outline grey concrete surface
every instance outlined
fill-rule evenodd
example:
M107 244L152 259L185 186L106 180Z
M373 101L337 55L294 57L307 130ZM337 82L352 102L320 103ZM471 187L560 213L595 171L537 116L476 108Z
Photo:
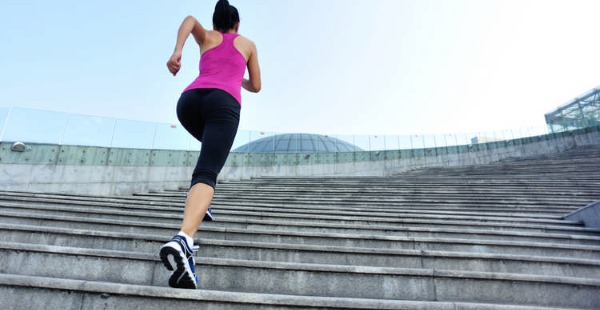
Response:
M340 247L313 245L298 245L222 240L205 240L200 243L199 260L205 257L298 263L387 267L404 268L420 268L493 272L520 273L574 277L589 277L600 278L600 264L599 260L503 254L460 252L424 251L404 249L379 249L375 251L365 248ZM165 241L165 236L137 235L126 233L102 232L70 229L0 224L0 233L4 242L20 242L33 245L37 244L120 251L133 251L145 253L154 253Z
M600 229L600 200L593 202L586 206L578 210L571 213L564 217L565 220L583 222L585 226L591 228Z
M470 251L480 253L496 253L517 254L540 256L572 256L587 259L595 259L600 258L600 245L596 246L543 242L483 240L444 238L411 238L390 236L295 232L281 232L262 230L234 229L215 227L209 230L201 227L200 234L203 239L250 241L276 243L325 245L379 249L383 248L446 251ZM145 234L156 234L168 237L178 229L178 225L167 225L159 222L151 223L86 218L49 216L25 215L0 211L0 222L13 224L42 225L53 227L67 227L105 231L115 231Z
M258 293L309 296L335 296L353 298L480 302L530 304L538 303L545 306L567 306L588 307L600 304L600 280L585 278L576 278L463 271L357 266L324 265L205 258L197 266L201 289L227 290ZM159 285L169 276L154 254L70 248L40 245L25 252L26 245L3 243L0 247L5 263L0 270L1 273L79 279L93 278L98 281L142 285ZM568 297L560 294L567 290L572 293ZM129 268L121 268L125 263ZM487 295L492 290L494 294Z
M93 192L84 194L12 192L0 191L0 303L7 299L9 309L18 307L12 299L31 295L32 306L101 308L106 307L163 308L167 306L262 309L350 308L343 305L355 305L359 308L486 309L570 308L585 309L600 308L600 229L585 228L581 220L564 220L566 214L599 199L600 171L592 168L599 165L600 146L586 146L566 151L526 158L509 158L483 165L452 167L430 167L385 177L273 177L220 182L214 204L217 221L203 224L196 240L202 247L197 262L201 289L195 291L173 290L165 286L169 274L158 260L157 249L178 230L185 193L177 189L129 196L106 196ZM113 163L130 164L138 159L147 160L144 154L120 153L112 156ZM71 149L72 154L56 157L64 164L77 149ZM86 165L98 164L92 159L81 157ZM41 160L48 154L37 153Z
M544 307L455 302L441 302L361 299L357 298L341 298L263 294L206 290L179 290L173 289L76 280L0 274L0 296L10 298L2 298L5 308L12 309L120 309L130 308L134 305L144 309L161 309L170 308L185 309L201 307L207 309L260 309L264 310L279 309L396 309L453 310L546 310L551 308ZM40 298L28 298L32 295L40 296ZM551 307L557 310L566 309Z
M393 226L405 223L406 220L450 220L466 222L470 221L485 222L527 224L553 226L573 224L577 224L577 221L565 221L555 216L538 215L535 219L524 215L502 214L498 213L481 215L476 213L448 212L399 212L395 214L373 214L355 215L339 214L331 215L327 214L275 212L258 210L249 211L236 211L220 210L214 213L225 221L245 220L263 222L273 221L277 222L302 221L316 223L321 223L325 226L329 224L339 224L351 226L367 222L374 226ZM82 208L74 206L40 204L32 203L25 205L7 202L0 202L0 206L7 211L13 211L34 212L38 214L59 215L69 215L78 214L95 218L107 218L119 220L129 220L144 219L144 221L155 221L159 220L166 223L179 223L181 219L181 212L167 212L107 210L103 208Z
M474 226L468 221L454 221L450 223L442 221L423 220L419 222L415 221L402 221L402 225L395 223L387 223L381 224L377 222L364 221L360 224L330 223L310 221L309 220L289 222L284 219L249 219L241 216L229 218L219 215L218 221L203 224L202 230L210 231L218 228L241 229L253 231L292 232L348 234L375 235L420 238L434 238L449 237L457 239L552 242L557 242L569 244L596 245L600 241L599 230L584 229L570 225L541 225L504 223L498 222L492 223L484 221L486 225ZM83 212L77 207L42 207L36 204L21 205L0 203L2 210L9 213L38 218L48 215L65 216L74 216L81 213L88 219L95 219L101 222L105 219L110 220L155 222L162 224L178 224L181 219L180 212L165 214L163 218L159 215L151 217L147 213L114 212L97 212L90 210Z

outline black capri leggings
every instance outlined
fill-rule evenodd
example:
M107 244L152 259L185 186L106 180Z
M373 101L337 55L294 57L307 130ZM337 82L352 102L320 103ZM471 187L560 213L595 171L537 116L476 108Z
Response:
M210 88L212 89L191 89L182 94L177 104L177 115L180 122L191 135L202 143L199 157L192 176L191 186L201 182L215 188L218 175L224 165L231 148L238 129L241 106L233 96L223 90Z

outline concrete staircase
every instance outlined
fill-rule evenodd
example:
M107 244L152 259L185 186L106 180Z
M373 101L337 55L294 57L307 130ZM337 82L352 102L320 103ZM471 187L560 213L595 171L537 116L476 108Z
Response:
M158 259L158 248L178 230L185 193L181 191L140 194L129 197L106 197L41 193L0 192L0 309L181 309L195 307L216 309L600 309L600 230L583 227L580 223L564 220L565 215L600 198L600 146L580 148L552 156L508 160L489 165L454 168L425 168L393 177L303 178L264 178L219 184L213 207L217 221L203 223L197 237L201 247L196 267L200 278L200 290L180 290L167 287L168 273Z

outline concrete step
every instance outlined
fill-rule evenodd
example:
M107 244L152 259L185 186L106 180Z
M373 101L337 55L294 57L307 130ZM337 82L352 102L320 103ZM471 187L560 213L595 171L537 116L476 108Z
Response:
M241 229L222 227L211 227L202 224L199 233L203 238L217 240L230 240L290 244L322 245L378 249L402 249L471 252L542 256L555 257L571 257L583 259L600 259L600 246L582 245L545 242L541 243L522 241L481 240L446 238L420 238L389 236L321 233L273 231L269 230ZM166 224L162 222L142 222L59 216L40 216L33 214L27 214L4 212L0 211L0 223L19 225L27 225L53 227L66 227L99 231L109 231L142 234L151 234L162 235L170 237L178 228L179 224Z
M535 215L533 214L561 216L589 203L589 199L581 199L576 207L568 206L556 206L549 204L542 204L538 202L529 204L521 200L516 204L503 202L500 198L495 200L487 198L489 202L481 199L470 201L468 197L457 202L453 202L449 199L445 200L443 204L420 202L403 197L392 202L382 203L378 207L372 200L367 204L341 205L339 200L333 200L328 203L316 203L313 198L307 198L306 201L287 202L283 204L279 202L268 202L269 197L273 198L271 193L255 194L242 199L238 196L246 194L241 192L228 198L216 196L213 206L230 210L243 209L248 207L261 208L272 208L269 210L285 210L289 212L306 212L312 210L329 213L340 211L355 212L384 212L388 214L399 212L451 212L471 214L477 212L482 214L497 213ZM164 193L166 192L139 195L136 200L129 197L113 198L109 197L49 195L45 194L11 193L1 192L0 201L16 202L20 201L27 202L35 202L68 204L96 206L100 203L104 206L116 206L124 208L149 208L163 206L167 206L180 208L183 204L185 199L185 193L177 192ZM569 206L575 203L573 198L569 198ZM289 196L290 192L282 195ZM328 208L320 207L324 205Z
M437 169L419 169L392 176L338 176L328 177L324 176L314 177L259 177L229 182L222 182L223 185L238 183L242 186L259 186L288 185L303 187L319 186L325 189L330 187L337 188L350 187L373 188L383 184L393 187L401 187L414 188L440 185L462 187L467 185L480 186L487 184L501 187L524 185L553 188L560 187L571 187L579 183L583 184L600 181L600 177L597 172L592 170L598 165L590 166L590 171L559 173L548 171L541 167L531 173L519 173L490 170L486 171L480 166L476 166L471 169L461 170L453 170L452 168L444 167Z
M277 230L303 230L341 232L363 232L385 234L405 234L409 232L414 235L420 232L427 234L447 232L451 234L477 234L472 238L480 238L489 235L504 235L498 237L511 239L520 237L543 238L565 238L570 243L583 241L586 237L576 238L570 237L574 235L598 235L598 230L582 228L579 223L559 220L544 221L546 224L493 220L486 219L477 221L461 219L457 220L434 218L417 219L409 217L394 219L379 217L374 220L382 219L386 222L373 221L369 218L361 221L363 217L335 216L326 216L324 221L322 216L303 215L299 214L295 221L291 222L286 220L285 216L291 216L287 213L277 212L270 212L270 208L264 208L269 212L214 210L214 214L219 220L207 225L227 225L231 227L246 227L265 228ZM176 208L151 206L129 207L113 204L109 206L79 205L66 205L52 204L0 202L0 210L12 212L73 216L80 215L88 217L143 221L161 221L169 223L179 223L181 218L181 207ZM523 235L524 231L531 234ZM591 236L588 240L595 240ZM558 236L563 233L567 236Z
M379 207L371 205L364 205L350 206L332 203L326 204L287 203L283 204L263 201L258 198L238 201L230 201L218 200L213 203L213 209L232 211L268 211L276 214L281 212L288 213L315 213L333 215L377 216L401 216L407 214L444 214L498 216L531 217L548 218L559 218L573 211L576 208L555 207L549 206L545 208L536 206L512 205L501 206L469 205L459 204L461 205L422 203L416 204L401 203L385 204L386 207ZM9 197L5 196L0 199L0 203L15 203L22 202L26 204L68 205L120 209L169 211L176 213L183 207L183 199L172 199L168 201L153 199L135 201L101 198L81 200L68 200L61 198L45 198Z
M307 296L282 295L208 290L187 290L137 285L127 285L115 283L32 276L25 276L0 273L0 299L6 309L85 309L94 310L139 308L148 310L179 309L189 309L196 308L220 310L238 309L242 310L251 309L275 310L284 309L370 309L463 310L567 310L567 308L545 307L458 302L394 300Z
M577 180L565 179L569 181L550 180L541 184L533 181L508 179L504 181L493 178L477 180L461 180L454 177L447 177L442 181L437 177L423 177L417 180L405 179L401 182L390 181L387 185L383 182L364 184L359 183L337 184L332 181L316 180L281 181L276 179L268 180L253 179L239 185L241 191L248 191L254 189L263 188L268 191L278 191L282 192L297 187L300 193L313 189L319 189L322 194L339 190L346 192L361 190L368 194L376 191L379 186L385 192L399 191L395 193L421 193L430 190L434 193L440 193L446 191L451 193L455 192L468 194L469 193L477 194L482 192L507 193L513 191L520 195L527 189L536 190L531 193L535 198L544 193L563 192L563 195L573 195L572 191L578 190L584 195L593 194L593 189L600 181L587 179L583 180ZM238 185L232 182L223 182L218 184L219 189L234 190L231 186Z
M600 261L596 260L553 257L540 257L519 255L432 251L401 249L380 249L376 251L366 248L337 247L322 245L281 244L244 241L201 239L195 242L201 246L198 256L202 258L207 257L298 263L411 268L417 268L490 272L499 272L592 278L600 278ZM0 224L0 233L4 242L24 243L33 246L37 244L108 250L154 253L169 239L169 236L110 232L18 225Z
M547 205L556 208L576 208L585 203L598 198L597 192L572 194L568 195L563 194L533 195L521 194L509 191L494 194L469 192L461 193L452 193L455 189L446 189L446 193L397 193L393 194L381 193L366 194L362 192L348 193L334 193L335 189L330 193L314 193L309 190L303 193L296 191L290 198L291 191L272 191L265 189L261 189L260 193L252 193L250 189L227 193L219 188L215 198L216 202L235 202L252 200L258 198L265 202L275 202L294 203L311 205L322 204L370 205L389 206L389 204L407 204L426 205L434 203L443 203L444 205L471 206L481 205L486 206L506 207L518 206L537 207ZM150 194L136 195L136 197L178 199L183 200L185 196L177 193L152 193Z
M438 204L427 203L415 204L396 203L392 204L388 203L386 208L377 208L370 205L353 206L347 206L337 203L322 204L284 203L263 202L258 196L254 198L240 201L226 201L220 200L213 202L213 208L230 211L268 211L274 214L283 213L317 213L327 215L344 215L365 217L398 216L403 216L407 214L422 214L433 215L437 214L450 215L470 215L547 218L552 219L561 218L564 214L572 212L574 208L553 208L549 206L545 209L535 206L503 206L487 207L480 205L452 205L448 202L438 208ZM132 201L128 200L106 199L98 197L95 199L89 198L85 200L68 200L63 198L11 197L6 195L0 198L0 204L18 204L16 203L50 205L100 207L110 209L154 210L179 212L184 203L183 199L173 199L169 201L147 200Z
M217 184L221 195L238 192L252 194L252 190L259 188L269 193L282 194L292 191L302 194L313 193L317 196L359 194L376 197L379 192L387 195L378 197L384 199L388 197L392 198L397 196L410 195L428 195L436 196L440 195L461 196L467 197L487 193L497 197L501 197L511 193L518 196L531 197L541 197L552 196L557 197L574 195L570 191L577 190L579 195L593 194L593 186L581 186L572 184L570 179L567 183L559 184L555 181L547 185L540 185L536 183L527 184L522 182L490 184L487 180L479 182L470 181L466 183L450 179L443 183L423 182L397 183L391 182L387 184L383 183L369 183L340 185L336 183L318 182L318 179L305 183L298 181L293 182L277 180L261 183L260 180L239 184L230 182ZM140 193L135 196L149 195ZM536 190L529 193L528 190Z
M546 216L533 218L521 216L502 215L456 215L440 213L435 214L406 212L386 216L384 212L376 216L361 216L357 214L341 215L315 214L282 212L240 211L219 210L216 215L225 219L248 219L288 221L307 221L326 224L357 224L368 223L372 225L396 225L401 224L408 220L452 220L468 222L492 222L549 225L568 225L581 226L578 222L563 220L559 217ZM166 212L130 211L111 210L101 207L89 207L83 208L73 205L40 204L34 203L27 204L6 202L0 202L0 208L7 211L32 210L39 214L66 215L80 214L82 216L92 216L105 218L132 219L143 217L149 219L156 218L178 220L182 212Z
M594 279L501 273L489 273L461 271L353 266L341 266L204 258L196 265L201 289L238 291L253 293L282 294L309 296L332 296L377 299L482 302L482 296L491 291L496 293L486 296L486 302L498 303L568 307L592 307L600 304L600 280ZM155 254L125 252L38 245L33 249L29 246L13 243L0 243L0 251L6 262L5 266L0 272L8 274L26 275L84 280L90 278L100 281L129 284L163 286L169 275ZM368 289L356 283L369 283Z
M214 214L218 217L217 221L204 224L210 226L225 226L233 228L247 228L268 229L280 231L315 231L326 232L382 234L386 235L423 236L447 235L453 237L459 236L480 239L487 239L516 240L523 238L541 242L553 239L564 239L566 243L589 244L596 244L600 237L597 230L558 224L576 224L565 221L559 221L552 225L540 225L525 223L517 224L510 222L491 222L481 221L477 224L471 221L397 219L394 224L355 220L361 224L334 223L325 223L318 217L312 217L318 220L305 219L298 221L291 222L283 220L270 212L244 212L240 213L215 210ZM154 221L177 224L181 222L181 211L167 208L146 207L157 211L150 212L142 208L95 207L89 206L82 207L77 205L43 205L35 203L25 205L21 203L0 202L0 210L10 212L18 212L26 214L69 216L85 215L85 217L113 219L119 220ZM592 236L583 236L588 233Z
M465 179L458 177L423 176L418 180L401 179L397 182L390 178L388 182L384 180L379 182L364 180L355 184L351 183L337 182L333 180L324 180L320 178L311 178L291 180L279 179L254 179L247 181L223 182L218 184L219 189L225 193L237 190L247 192L257 188L264 189L269 192L283 192L298 189L298 193L303 193L307 190L314 190L318 194L327 194L336 193L343 194L362 193L366 195L375 194L379 191L394 196L404 194L416 194L429 193L433 195L446 193L451 194L461 194L466 195L470 194L491 193L497 196L512 192L520 196L527 195L527 189L536 190L529 194L534 197L568 195L571 190L579 190L581 194L589 194L593 189L593 184L600 182L600 178L596 180L587 179L575 180L589 185L579 185L570 178L562 180L553 180L543 183L533 180L529 181L509 179L504 180L472 179Z
M344 209L371 210L393 212L400 210L445 210L491 212L529 212L544 213L543 211L554 214L568 212L588 203L590 199L585 198L568 197L568 203L560 205L556 198L548 199L550 203L542 204L538 201L528 202L531 197L516 200L512 202L503 200L507 198L494 198L487 194L483 197L471 196L453 199L450 194L444 198L444 204L435 204L425 201L419 201L413 197L407 196L399 196L393 199L381 200L382 192L377 198L373 197L362 202L353 200L351 204L333 196L326 200L319 200L317 194L305 194L293 193L297 196L295 201L280 202L293 192L273 194L271 193L249 194L242 192L227 194L217 194L213 204L234 207L238 205L264 205L274 207L285 208L289 206L307 209L318 209L314 206L326 205L331 211ZM58 195L15 193L2 192L0 199L5 201L58 202L69 204L117 203L130 205L134 204L141 205L168 205L172 206L184 204L185 193L175 192L168 192L152 193L130 197L115 198L107 197L77 197ZM350 197L357 200L361 197ZM298 199L305 195L305 199Z

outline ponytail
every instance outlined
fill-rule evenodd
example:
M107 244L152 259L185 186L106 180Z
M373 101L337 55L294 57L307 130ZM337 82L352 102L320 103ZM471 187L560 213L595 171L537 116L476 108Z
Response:
M216 5L213 16L213 23L215 30L222 32L226 32L234 27L236 23L240 22L239 14L236 8L230 5L227 0L219 0Z

